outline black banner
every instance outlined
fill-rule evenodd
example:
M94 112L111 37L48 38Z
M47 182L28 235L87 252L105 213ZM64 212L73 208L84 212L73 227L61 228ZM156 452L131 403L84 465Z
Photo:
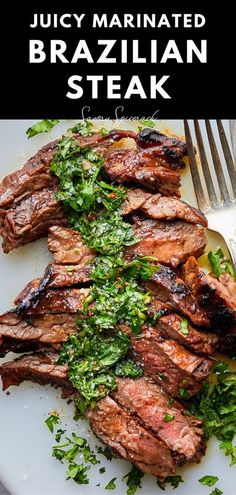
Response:
M95 117L114 118L118 117L159 118L235 118L234 38L234 17L229 5L195 2L190 5L148 2L146 6L121 8L114 3L94 8L86 3L68 1L63 7L56 6L47 8L34 2L16 7L12 4L1 9L1 76L0 80L1 118L70 118Z

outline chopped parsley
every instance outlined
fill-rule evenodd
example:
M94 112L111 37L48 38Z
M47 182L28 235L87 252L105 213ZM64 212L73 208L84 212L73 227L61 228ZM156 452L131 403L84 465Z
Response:
M155 127L155 122L154 122L151 120L139 120L139 121L141 125L146 127L153 128Z
M66 472L67 476L66 480L72 479L78 484L87 484L89 483L89 479L86 473L90 468L89 466L86 466L82 463L78 464L74 462L70 463L68 468Z
M216 476L204 475L206 476L204 476L198 480L201 484L211 487L212 486L220 479Z
M169 483L173 489L177 488L179 485L179 484L184 482L184 481L180 475L176 475L172 476L167 476L164 482L162 482L159 480L157 480L157 483L160 489L165 490L166 484Z
M183 388L180 387L179 389L179 393L180 397L186 400L190 398L190 395L187 389Z
M160 372L158 376L159 376L160 380L165 381L167 380L167 377L164 373Z
M127 490L127 495L134 495L139 487L140 489L141 487L141 481L144 475L143 473L134 466L133 465L131 469L123 478L124 481L126 478Z
M92 133L93 124L91 121L87 120L83 120L82 122L78 122L72 129L69 130L75 134L79 134L84 137L87 137L91 135Z
M84 216L77 221L77 217L71 216L69 218L70 223L74 228L79 230L83 238L83 239L90 248L104 255L115 255L120 253L124 247L129 246L137 242L137 238L134 237L131 225L123 221L119 213L117 212L108 213L98 214L91 220L89 216L82 215Z
M68 463L67 476L66 480L72 479L78 484L88 484L89 480L87 475L87 471L91 468L89 464L95 465L101 462L96 458L95 454L91 449L86 439L79 437L76 433L72 432L71 438L65 436L65 431L60 430L60 441L63 436L63 439L61 443L54 446L52 450L52 455L58 460L62 463ZM80 459L82 457L83 462L77 464L76 460L79 456ZM59 437L57 437L59 429L55 438L57 442Z
M168 413L167 412L164 416L163 420L167 423L173 420L174 418L174 416L172 414Z
M58 424L60 420L58 416L59 415L53 414L51 414L44 422L47 426L51 432L52 434L54 431L54 426Z
M105 487L106 490L112 490L116 488L116 486L115 482L117 478L116 477L110 480L110 481Z
M131 359L125 359L127 360L117 362L114 372L116 376L122 377L137 378L142 376L144 372L142 367L137 363Z
M33 137L38 134L43 133L49 132L55 125L59 123L59 120L52 120L46 119L39 122L38 122L31 127L27 129L26 133L28 137L29 138Z
M216 487L209 495L223 495L223 493L220 489Z
M106 136L109 132L106 128L102 127L100 130L100 132L102 136Z
M223 273L229 273L235 280L236 278L236 272L231 261L225 257L221 248L219 248L214 254L211 250L208 254L208 258L210 262L212 270L216 278L217 278Z
M189 407L189 412L199 417L204 423L205 435L207 439L214 436L221 442L220 447L224 452L226 456L230 456L231 460L231 465L236 464L236 446L233 445L233 441L236 433L236 406L235 402L236 392L236 373L229 370L227 363L218 363L214 369L215 376L213 381L210 383L206 383L197 397L191 399L191 403Z
M106 471L105 467L103 467L99 469L99 473L102 474L104 474Z
M188 321L185 319L183 319L180 324L180 330L183 335L188 335L189 332L188 327Z
M106 446L104 447L98 446L100 447L96 447L98 453L104 456L107 460L111 461L114 456L110 448Z

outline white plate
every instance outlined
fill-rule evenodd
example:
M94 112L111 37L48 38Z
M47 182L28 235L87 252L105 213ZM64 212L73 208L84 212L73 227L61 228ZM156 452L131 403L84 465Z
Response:
M88 429L86 421L75 423L73 419L73 407L60 398L60 392L48 387L41 387L27 382L18 387L10 387L10 396L0 390L0 478L13 495L100 495L108 492L103 489L111 478L117 477L117 487L113 494L126 494L126 484L120 480L129 471L130 465L124 461L116 460L109 462L101 456L101 466L106 466L106 474L100 475L95 467L89 472L90 484L79 486L72 481L65 481L65 467L52 457L50 452L54 442L53 437L43 422L50 411L57 410L68 432L75 430L80 436L88 437L91 446L99 443ZM12 306L13 299L28 281L42 274L50 256L47 250L46 240L40 240L21 248L8 255L4 255L0 249L0 312L2 313ZM25 130L35 122L31 121L11 121L0 121L0 177L4 176L11 171L21 167L26 159L35 153L40 147L72 125L72 121L63 122L49 134L27 140ZM176 493L183 495L208 495L212 490L201 485L197 480L204 475L216 475L220 478L217 486L227 495L234 495L235 467L229 468L229 460L222 455L217 446L217 442L211 441L208 446L207 454L200 465L180 470L185 480ZM189 171L183 173L183 198L195 206L195 202ZM154 495L160 490L153 477L145 476L142 489L136 493ZM167 128L177 134L183 134L182 121L158 121L157 128L163 131ZM220 239L210 236L210 246L216 246ZM103 123L103 126L115 127L115 122ZM130 122L123 123L119 126L130 128ZM173 494L172 488L165 490L166 495ZM225 123L228 133L228 122ZM101 487L95 487L99 482ZM12 358L12 353L7 359Z

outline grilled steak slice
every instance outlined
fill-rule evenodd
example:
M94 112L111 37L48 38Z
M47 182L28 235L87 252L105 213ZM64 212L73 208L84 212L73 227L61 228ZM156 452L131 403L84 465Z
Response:
M58 181L51 175L49 170L52 159L57 150L58 139L42 147L33 157L29 159L21 169L14 172L5 177L0 183L0 209L9 208L15 199L28 195L35 191L50 186ZM100 132L96 132L85 138L79 134L74 136L78 141L81 147L93 147L98 145L103 146L106 148L115 142L128 137L136 140L137 136L133 131L119 130L112 130L104 137ZM5 213L0 210L0 215Z
M227 332L222 335L219 335L219 344L218 349L220 353L229 355L230 357L235 358L236 356L236 326L234 327L233 327Z
M199 462L204 454L206 446L203 436L202 422L192 417L183 416L184 411L179 404L175 402L170 406L169 402L169 398L161 389L158 385L146 378L134 379L122 379L117 379L118 386L116 391L112 393L112 397L123 407L124 407L137 417L147 429L152 431L155 435L167 445L175 459L176 463L180 465L186 462ZM165 422L166 414L172 415L173 420L169 422Z
M0 182L0 215L4 215L4 210L10 207L16 198L21 198L30 194L35 191L55 184L58 181L49 173L49 169L52 158L56 150L57 140L46 145L42 148L31 158L27 161L23 168L8 175Z
M175 473L175 462L169 450L166 445L155 437L140 425L138 421L121 407L111 398L107 396L96 404L96 407L88 410L86 416L95 435L105 444L111 448L116 455L132 462L137 468L146 473L149 473L161 479L165 479L169 475Z
M149 198L156 197L161 197L161 195L159 194L154 195L149 192L146 191L139 188L128 188L126 192L127 196L121 207L121 214L125 216L136 211L137 210L142 210L142 206L146 203Z
M13 207L6 212L1 231L3 239L3 249L6 254L13 249L46 235L50 226L55 225L67 225L66 215L64 210L55 197L56 187L52 188L46 188L39 191L35 191L32 195L14 203Z
M167 264L174 268L181 264L194 252L197 257L204 253L207 242L204 228L199 228L194 225L181 220L168 222L148 219L143 221L137 220L134 226L134 235L141 241L126 248L126 257L132 257L133 255L144 256L153 256L161 263Z
M23 313L29 315L51 314L66 313L77 313L78 311L83 309L83 305L84 299L88 296L89 289L82 288L80 289L72 288L63 290L57 289L50 289L40 294L40 297L30 298L26 300L24 299L22 304L19 304L16 308L17 313Z
M17 386L24 381L27 380L41 384L50 384L61 387L67 390L67 393L72 393L73 389L70 384L67 377L68 369L66 365L57 365L58 354L52 352L36 353L24 355L17 359L5 363L0 366L0 374L2 378L3 391L13 385Z
M165 315L161 316L157 321L156 325L163 335L164 337L167 336L192 350L197 353L203 354L207 356L210 356L214 354L219 344L219 337L215 334L201 330L198 330L192 326L184 319L179 315L175 313ZM185 328L187 323L187 329Z
M220 274L218 281L224 286L228 293L228 297L233 300L236 301L236 280L232 278L232 276L228 273L222 273L224 274Z
M47 266L43 279L48 281L47 287L52 288L67 286L67 287L75 285L83 284L87 284L91 279L91 266L84 266L80 264L70 265L63 265L55 263L52 263Z
M48 248L53 253L54 259L56 263L72 264L77 263L85 264L89 261L93 259L96 255L83 243L80 233L72 229L55 226L50 227L48 234Z
M214 329L222 332L228 329L234 325L236 321L236 298L233 297L230 290L223 283L207 274L199 267L195 258L192 255L187 261L183 268L183 276L186 283L198 301L200 306L204 308L209 318Z
M180 219L193 224L200 224L205 227L207 226L207 221L204 215L200 211L177 199L172 197L165 197L158 193L153 195L147 192L137 188L129 188L127 191L127 197L122 206L121 213L123 215L127 215L138 210L145 214L149 218L164 220L169 220Z
M36 278L29 282L21 291L14 300L14 305L18 306L26 303L31 300L33 301L36 296L37 298L39 288L41 283L41 278Z
M211 359L197 355L184 348L183 346L171 339L166 336L164 338L162 333L157 329L159 328L154 328L154 333L152 336L159 346L165 353L178 367L182 369L193 377L198 381L201 381L208 378L214 363Z
M178 312L182 313L188 317L192 322L194 324L198 326L209 326L209 321L203 309L199 306L196 298L192 294L188 286L176 274L176 273L166 266L158 264L159 269L151 277L150 281L143 283L144 288L151 291L153 296L157 296L158 299L168 304Z
M187 150L186 143L176 137L168 136L158 131L149 128L145 128L140 131L137 137L137 144L142 148L149 148L153 146L157 147L158 146L162 148L165 155L165 158L171 161L177 161L187 155Z
M124 149L122 150L117 150L110 153L105 161L103 168L111 180L120 183L132 183L141 185L149 190L160 193L167 196L174 196L179 197L180 177L179 173L177 171L168 169L164 166L165 162L149 154L146 150L138 153L136 150L128 149Z
M0 316L0 356L3 357L8 351L21 352L30 351L40 347L49 346L58 349L62 342L66 341L69 335L77 331L76 318L74 315L64 314L47 314L40 316L24 316L11 311Z
M180 397L180 389L184 388L188 391L190 395L194 395L200 390L201 386L199 382L187 371L174 362L171 349L167 349L159 339L155 329L149 328L142 332L142 337L132 337L132 353L135 359L143 366L145 373L161 386L169 395L176 397Z

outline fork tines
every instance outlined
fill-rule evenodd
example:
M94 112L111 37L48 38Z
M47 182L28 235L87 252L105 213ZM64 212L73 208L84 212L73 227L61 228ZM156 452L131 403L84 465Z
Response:
M205 210L208 208L215 208L233 202L236 198L236 170L234 161L230 149L225 131L221 121L217 119L217 127L219 136L214 135L210 120L205 120L205 125L215 173L219 188L220 194L220 198L217 195L211 168L207 156L206 147L203 140L201 128L198 120L194 120L194 127L204 179L209 200L207 200L202 184L197 161L189 124L186 119L184 123L186 140L193 183L198 203L200 209ZM220 156L219 146L221 145L228 173L228 179L225 175ZM228 188L230 183L233 195ZM216 138L219 144L217 149Z

